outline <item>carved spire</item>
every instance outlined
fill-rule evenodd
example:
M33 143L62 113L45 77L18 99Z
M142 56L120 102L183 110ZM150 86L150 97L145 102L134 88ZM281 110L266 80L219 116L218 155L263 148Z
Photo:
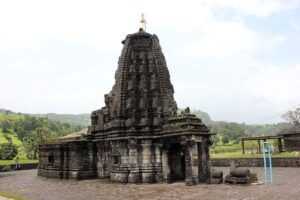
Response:
M152 35L141 29L136 33L127 35L126 39L122 41L124 45L118 64L118 68L115 74L115 83L110 93L105 95L105 102L106 106L102 109L104 124L104 131L115 126L121 126L125 128L134 127L139 129L139 127L156 127L162 125L164 118L173 114L177 111L177 106L173 96L174 90L170 81L170 77L166 62L160 46L159 41L156 35Z

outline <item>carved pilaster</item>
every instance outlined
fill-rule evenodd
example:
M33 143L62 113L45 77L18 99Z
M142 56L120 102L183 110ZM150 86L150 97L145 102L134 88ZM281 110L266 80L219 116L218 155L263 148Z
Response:
M151 150L151 146L152 144L151 140L144 140L146 141L142 141L141 145L142 147L142 182L145 183L150 183L154 182L154 167L152 162L151 161L152 154Z
M142 149L142 155L143 159L142 161L143 165L149 165L151 162L150 163L151 159L151 149L150 151L151 144L151 140L147 140L149 141L143 141L143 143L141 143Z
M171 183L172 179L171 181L171 171L170 166L168 160L168 155L169 149L162 149L162 166L163 178L163 182L166 183Z
M210 141L208 137L204 137L206 138L203 138L203 141L198 143L198 168L198 178L200 183L210 183L210 164L209 162L210 158L209 151Z
M162 144L158 143L159 144L155 144L155 171L156 169L155 177L155 181L158 182L163 182L162 164L162 152L161 147L162 149Z
M139 164L138 155L138 147L137 140L130 139L128 144L129 152L129 166L130 164L129 170L130 170L128 178L128 182L131 183L136 183L140 182L139 177L139 167L138 162Z
M196 143L193 141L188 141L184 147L185 157L185 163L186 173L186 177L185 181L188 186L194 185L198 183L198 179L197 166L194 166L193 163L193 152L195 149Z
M107 143L103 142L97 144L97 172L98 178L105 178L109 177L109 155L110 147Z

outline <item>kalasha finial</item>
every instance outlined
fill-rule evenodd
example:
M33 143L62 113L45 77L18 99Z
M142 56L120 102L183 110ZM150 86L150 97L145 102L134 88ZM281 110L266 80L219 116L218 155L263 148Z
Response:
M145 32L146 30L146 23L147 23L145 19L143 12L141 16L141 21L139 21L143 24L143 28Z

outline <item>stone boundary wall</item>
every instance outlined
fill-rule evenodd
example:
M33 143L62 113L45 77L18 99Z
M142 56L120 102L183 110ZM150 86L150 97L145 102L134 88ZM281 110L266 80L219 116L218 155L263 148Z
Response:
M234 160L236 164L240 167L264 167L263 158L212 158L210 161L212 167L229 167L229 162L232 160ZM272 158L272 166L275 167L300 167L300 157L275 157L277 158ZM267 161L268 163L268 158Z
M22 163L20 164L21 166L20 170L26 170L33 169L37 169L38 165L38 163L26 163L22 164ZM15 164L9 164L10 168L13 170L15 170ZM7 165L0 165L0 172L4 171L2 169Z
M212 167L229 167L229 164L230 160L234 160L240 168L241 167L263 167L263 158L212 158L210 161ZM300 167L300 157L275 157L277 158L272 158L272 166L275 167ZM25 164L21 164L21 170L35 169L38 167L38 163L23 163ZM11 169L15 171L15 164L10 164ZM0 172L1 172L3 168L6 165L0 165Z

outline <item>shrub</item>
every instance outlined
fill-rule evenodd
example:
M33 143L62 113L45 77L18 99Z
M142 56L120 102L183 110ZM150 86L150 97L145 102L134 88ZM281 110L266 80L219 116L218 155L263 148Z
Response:
M12 171L11 167L9 166L11 165L5 165L2 169L2 171L7 172L8 171Z
M222 136L222 143L224 144L228 144L229 142L229 137L227 135L223 135L225 136Z
M15 145L11 142L7 143L5 143L0 145L0 159L5 160L11 160L15 157L17 156L18 152L17 146Z
M213 138L214 144L217 145L220 141L220 137L217 135L216 134Z

